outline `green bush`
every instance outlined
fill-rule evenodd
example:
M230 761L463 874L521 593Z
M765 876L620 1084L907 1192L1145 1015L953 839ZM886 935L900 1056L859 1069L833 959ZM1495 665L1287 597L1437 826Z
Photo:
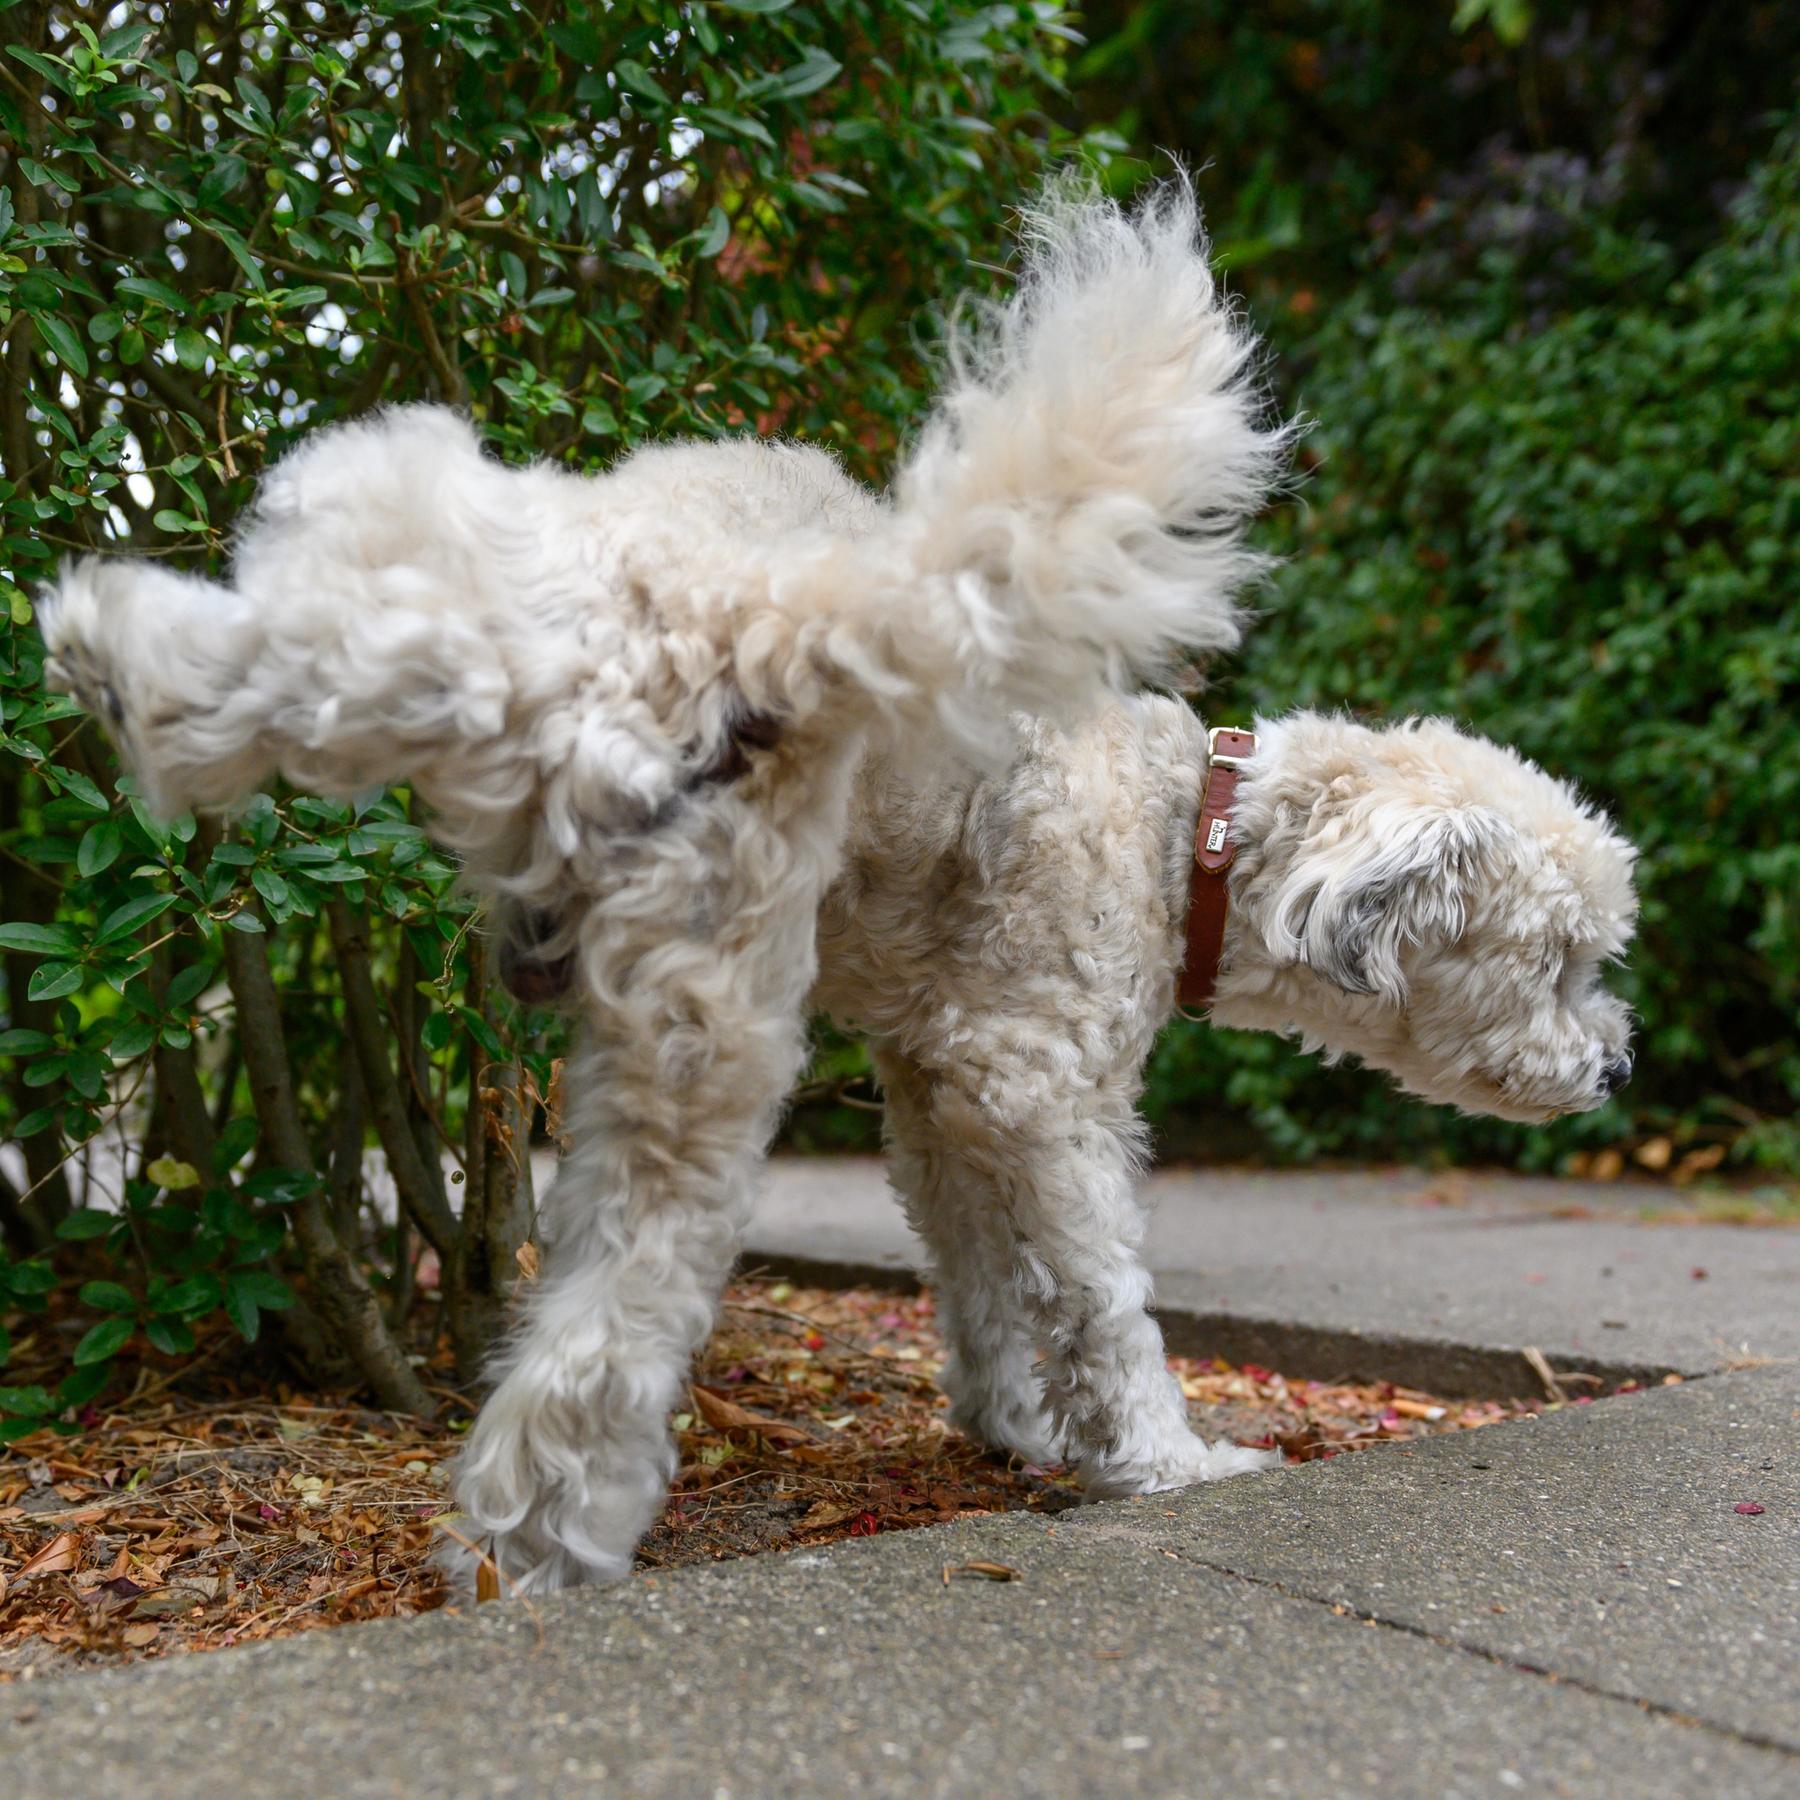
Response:
M1636 1077L1604 1111L1529 1135L1395 1102L1375 1077L1319 1068L1276 1046L1177 1030L1157 1061L1152 1106L1178 1140L1226 1125L1286 1152L1452 1153L1548 1163L1570 1148L1653 1132L1731 1144L1744 1161L1800 1169L1800 845L1792 826L1800 791L1800 132L1787 132L1739 205L1722 239L1680 274L1658 249L1601 232L1586 249L1583 286L1615 297L1529 330L1509 288L1510 264L1496 261L1478 303L1451 317L1343 306L1309 349L1300 400L1319 422L1308 448L1315 474L1277 529L1286 556L1240 670L1207 707L1216 718L1309 704L1384 716L1447 712L1575 779L1641 847L1641 937L1620 984L1642 1016Z
M64 554L91 548L215 560L259 469L303 431L387 401L435 396L469 406L500 450L602 462L640 438L756 426L805 434L863 463L890 447L917 394L914 315L1000 240L1004 208L1032 181L1066 37L1057 7L827 0L526 7L476 0L385 7L25 4L0 10L0 333L0 577L0 949L4 949L0 1124L26 1164L0 1183L0 1325L43 1307L51 1246L79 1240L88 1327L67 1382L0 1390L0 1439L93 1398L128 1343L179 1354L202 1319L223 1312L247 1338L295 1296L278 1271L304 1267L306 1310L289 1312L298 1341L349 1357L388 1405L426 1404L407 1357L406 1282L420 1239L437 1251L447 1314L467 1367L494 1325L530 1215L520 1153L549 1079L553 1041L489 987L470 917L401 794L339 807L285 794L261 796L229 829L152 821L69 702L44 696L30 591ZM368 1138L384 1148L404 1205L400 1234L375 1232L358 1174ZM127 1171L110 1173L103 1127L117 1118L144 1140ZM74 1206L72 1168L122 1209ZM440 1169L448 1149L467 1200L453 1221Z

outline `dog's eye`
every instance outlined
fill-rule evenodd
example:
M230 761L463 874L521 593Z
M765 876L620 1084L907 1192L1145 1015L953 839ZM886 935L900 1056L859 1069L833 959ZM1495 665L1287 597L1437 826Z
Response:
M766 713L752 712L744 715L735 722L715 757L690 780L689 787L729 784L749 772L751 754L775 747L780 738L780 722Z

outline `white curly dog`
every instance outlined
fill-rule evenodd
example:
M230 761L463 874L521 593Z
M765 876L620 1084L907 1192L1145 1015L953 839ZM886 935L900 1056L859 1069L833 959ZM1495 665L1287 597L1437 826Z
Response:
M1263 1467L1267 1454L1197 1438L1165 1363L1139 1247L1140 1071L1175 992L1207 739L1189 708L1143 686L1239 639L1233 596L1260 566L1239 539L1285 461L1286 433L1261 424L1248 337L1214 287L1189 193L1173 183L1130 214L1076 187L1054 187L1031 215L1017 290L959 342L943 395L885 499L863 490L816 450L745 440L645 448L599 478L490 461L467 422L437 408L404 408L317 434L268 474L226 586L121 559L71 565L42 613L55 679L104 718L155 806L230 805L272 777L339 794L410 780L499 913L512 980L529 993L570 988L582 1031L565 1076L572 1145L541 1220L548 1253L456 1473L468 1530L521 1590L620 1578L664 1497L674 1458L668 1420L734 1257L778 1111L806 1056L808 1011L826 1010L874 1039L901 1195L936 1264L955 1422L995 1447L1074 1464L1090 1494L1139 1494ZM1264 725L1237 797L1229 924L1213 1016L1365 1059L1427 1098L1525 1121L1597 1105L1629 1070L1627 1013L1597 980L1632 930L1631 850L1573 793L1512 754L1431 722L1378 731L1306 714Z

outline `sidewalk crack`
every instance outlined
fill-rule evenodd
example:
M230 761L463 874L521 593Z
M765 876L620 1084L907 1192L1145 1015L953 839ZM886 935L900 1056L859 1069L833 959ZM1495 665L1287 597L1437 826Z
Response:
M1292 1600L1324 1608L1336 1615L1399 1633L1513 1672L1521 1673L1598 1698L1626 1703L1667 1720L1800 1761L1800 1743L1730 1725L1680 1708L1531 1661L1512 1657L1466 1640L1441 1634L1411 1621L1387 1617L1345 1600L1297 1589L1271 1577L1254 1574L1157 1543L1162 1554L1193 1567L1255 1587L1270 1590Z

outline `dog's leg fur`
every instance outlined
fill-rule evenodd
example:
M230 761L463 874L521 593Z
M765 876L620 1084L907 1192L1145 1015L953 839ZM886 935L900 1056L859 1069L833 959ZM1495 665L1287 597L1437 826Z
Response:
M456 1471L456 1494L468 1521L461 1534L491 1548L502 1574L518 1592L620 1578L628 1572L635 1545L666 1499L675 1460L669 1424L693 1355L711 1330L721 1286L736 1254L774 1108L799 1062L799 1033L783 1029L784 1044L771 1056L744 1058L721 1052L705 1084L705 1109L686 1116L691 1131L646 1143L635 1109L646 1084L629 1079L618 1057L589 1051L572 1061L565 1078L576 1098L569 1118L577 1145L553 1186L544 1223L551 1245L544 1277L529 1294L525 1319L495 1370L500 1382L481 1412ZM460 1544L449 1552L454 1565L474 1560Z
M1082 1069L1059 1093L1044 1096L1025 1068L975 1070L966 1065L944 1071L934 1090L933 1119L996 1194L1012 1243L1008 1281L1012 1295L1046 1347L1045 1387L1051 1413L1085 1492L1092 1497L1151 1492L1272 1466L1279 1456L1226 1443L1209 1445L1190 1430L1178 1384L1167 1369L1160 1330L1148 1312L1151 1281L1138 1255L1145 1219L1136 1194L1142 1133L1130 1103L1137 1070Z
M950 1422L995 1450L1015 1453L1033 1463L1059 1463L1063 1455L1062 1437L1049 1414L1029 1322L1012 1289L1012 1237L996 1190L932 1123L930 1082L899 1050L881 1045L872 1052L885 1103L884 1127L892 1161L890 1176L909 1220L931 1255L938 1320L950 1353L939 1380L951 1403Z
M778 1109L806 1054L802 1003L810 974L813 897L805 893L733 957L705 937L640 958L616 940L584 943L581 961L589 986L615 986L610 1006L591 1009L583 1044L564 1073L573 1148L550 1191L544 1217L545 1273L527 1296L524 1319L493 1371L499 1383L481 1412L454 1475L467 1538L490 1546L503 1575L522 1591L619 1578L628 1571L633 1548L664 1500L675 1463L668 1422L694 1354L711 1330L720 1289L733 1260ZM465 1572L473 1552L457 1545L448 1554Z

